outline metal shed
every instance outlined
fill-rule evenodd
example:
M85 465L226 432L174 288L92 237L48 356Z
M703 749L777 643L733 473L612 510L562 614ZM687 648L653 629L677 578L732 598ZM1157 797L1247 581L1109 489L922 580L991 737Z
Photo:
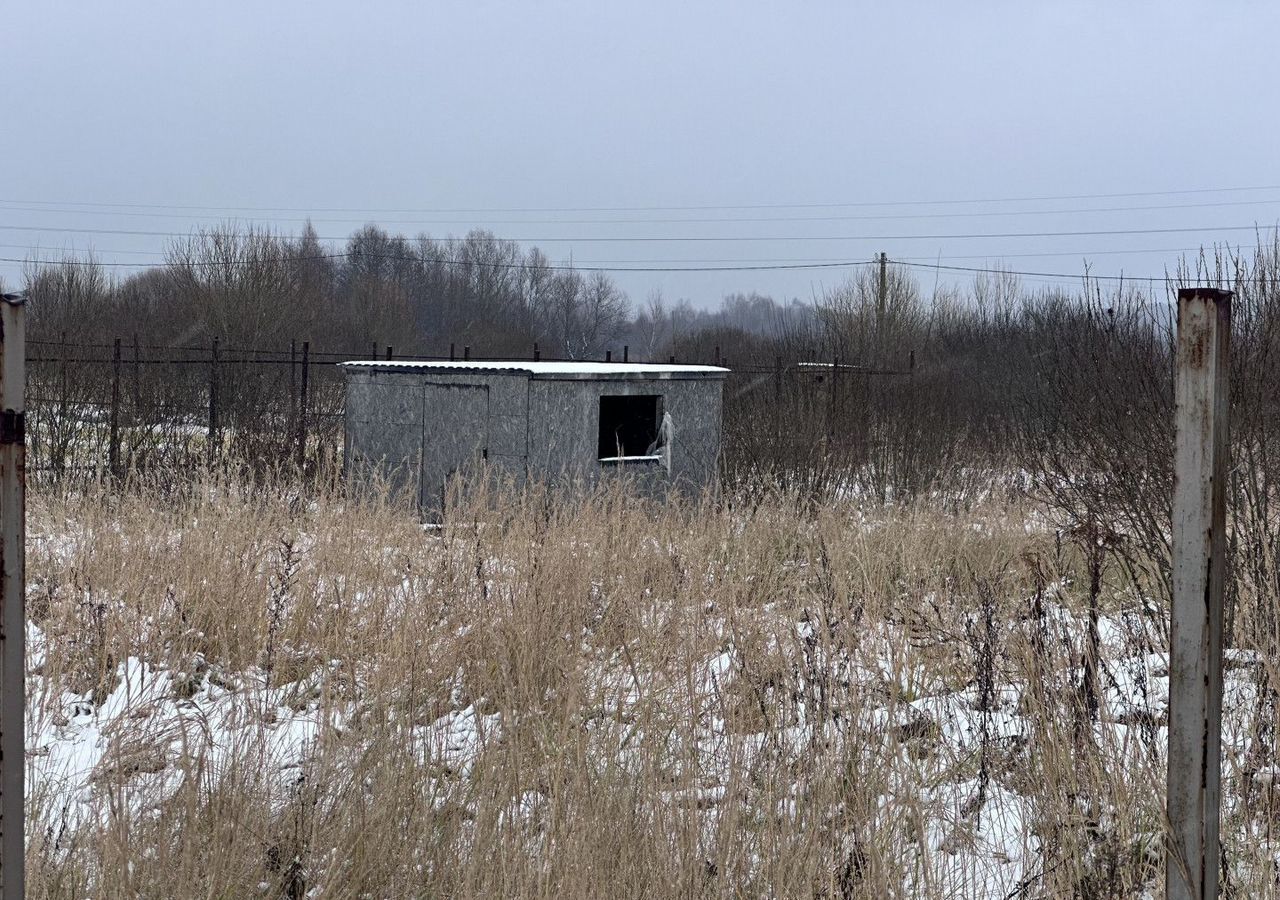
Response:
M481 461L520 484L532 477L555 485L588 487L607 477L626 475L642 493L660 497L672 488L693 494L715 483L720 446L722 387L728 369L711 366L581 362L459 361L453 362L361 361L342 363L347 382L345 417L345 468L352 483L368 483L371 476L387 480L394 488L415 490L424 513L440 509L448 481Z

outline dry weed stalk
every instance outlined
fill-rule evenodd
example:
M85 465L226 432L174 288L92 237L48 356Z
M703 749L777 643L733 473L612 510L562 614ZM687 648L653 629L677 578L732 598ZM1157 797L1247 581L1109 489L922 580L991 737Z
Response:
M439 528L423 529L403 503L346 499L332 481L303 496L287 485L204 475L179 491L138 483L125 491L32 498L31 607L39 641L33 770L53 764L61 738L100 725L103 750L86 785L42 774L31 803L32 897L601 897L1127 896L1155 888L1161 761L1105 666L1089 711L1080 710L1081 659L1126 653L1112 632L1084 629L1090 615L1135 623L1132 648L1150 641L1142 603L1115 566L1090 570L1082 554L1027 526L1027 509L1001 505L962 515L921 506L866 509L846 502L813 508L784 491L665 506L642 503L617 490L570 502L530 490L459 498Z

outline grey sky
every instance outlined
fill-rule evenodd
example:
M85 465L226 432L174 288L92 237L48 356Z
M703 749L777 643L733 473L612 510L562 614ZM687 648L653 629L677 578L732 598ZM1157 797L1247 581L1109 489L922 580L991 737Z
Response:
M1002 259L1013 269L1077 273L1088 255L1097 273L1159 274L1178 254L1164 251L1220 241L1253 243L1249 231L908 240L904 236L1275 225L1280 219L1280 189L1016 203L727 209L736 206L990 199L1280 185L1275 110L1280 9L1258 4L800 3L289 3L115 3L36 2L6 10L0 256L92 246L106 262L155 263L165 237L58 232L63 228L176 232L238 216L271 217L281 231L296 231L305 212L252 213L250 206L310 210L320 235L344 236L369 219L406 233L460 234L478 223L511 238L533 238L554 259L619 266L745 265L775 261L864 259L877 252L979 266ZM705 305L734 290L803 297L841 280L844 271L826 270L618 274L635 301L655 289ZM84 203L163 204L235 208L201 213L79 206ZM498 213L478 209L712 207L699 210ZM775 221L602 223L588 219L775 219ZM658 242L633 238L783 237L794 240ZM1181 208L1042 214L1025 211L1152 206ZM5 262L0 277L12 286L22 266ZM62 204L38 211L29 200Z

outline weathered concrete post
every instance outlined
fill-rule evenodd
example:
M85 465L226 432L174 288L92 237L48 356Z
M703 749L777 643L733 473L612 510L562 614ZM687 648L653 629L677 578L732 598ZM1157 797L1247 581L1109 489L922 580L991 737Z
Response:
M20 900L24 896L25 640L25 460L24 394L25 382L25 294L3 294L0 303L0 731L0 900Z
M1225 515L1228 444L1228 382L1232 292L1214 289L1194 288L1179 290L1175 388L1176 416L1175 483L1172 514L1172 603L1167 804L1170 826L1166 856L1166 897L1170 900L1217 900L1219 883L1220 749L1222 690L1222 641L1225 558Z

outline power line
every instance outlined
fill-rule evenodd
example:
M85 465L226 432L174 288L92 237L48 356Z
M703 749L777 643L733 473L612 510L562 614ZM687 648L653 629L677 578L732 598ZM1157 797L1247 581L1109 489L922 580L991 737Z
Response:
M1098 275L1086 272L1077 274L1024 271L992 267L973 267L949 265L934 263L908 262L901 260L889 259L888 263L911 268L961 272L976 274L993 274L1050 279L1069 282L1090 281L1138 282L1161 282L1177 280L1167 275L1153 276L1131 275ZM1251 281L1254 279L1232 279L1232 281Z
M469 267L484 267L508 270L623 273L738 272L837 269L876 265L875 260L807 260L735 264L742 261L728 261L731 265L673 265L535 264L527 262L500 262L477 260L431 259L395 254L357 253L346 251L299 257L283 257L284 262L295 263L364 257L381 260ZM937 262L923 262L924 257L908 257L888 260L896 265L929 270L1008 275L1072 282L1083 280L1110 281L1165 281L1167 276L1108 275L1059 273L1015 270L1004 267L982 267L947 265ZM204 267L251 265L257 260L194 260L185 262L158 264L69 259L43 261L0 256L0 262L27 263L38 265L152 269L186 265ZM1202 248L1171 248L1164 250L1118 250L1087 253L1002 254L994 258L1037 257L1063 255L1093 255L1168 252L1199 252ZM963 257L930 257L930 259L990 259L993 255Z
M1058 251L956 255L936 255L895 257L899 262L1014 259L1062 257L1078 257L1084 259L1096 256L1121 255L1139 255L1200 252L1206 248L1202 245L1194 247L1177 247ZM658 257L654 258L608 259L583 261L580 266L647 265L669 265L680 264L693 265L736 264L751 265L769 263L836 263L844 261L843 257L815 257L685 258ZM0 243L0 248L26 250L34 253L95 254L119 254L167 257L170 252L162 250L113 249L87 247L83 249L46 247L38 245ZM46 260L32 259L22 260L44 264L60 262L64 260L51 258ZM150 263L112 263L113 265L146 267ZM105 265L109 263L98 261L94 264ZM412 257L396 257L408 260ZM331 257L310 257L314 259Z
M231 211L271 212L396 213L527 213L550 212L620 212L847 208L907 206L953 205L1134 198L1280 190L1280 185L1262 185L1154 191L959 199L742 204L554 207L430 207L408 208L346 207L283 207L159 204L62 200L0 199L0 202L33 205L87 206L128 209L168 209L222 212Z
M834 241L878 241L1006 239L1201 233L1209 232L1276 231L1278 226L1261 226L1249 225L1089 230L882 235L826 235L814 236L792 235L758 236L687 236L679 237L643 236L513 237L499 238L504 242L533 244L554 243L672 243ZM115 229L66 228L47 226L0 225L0 230L186 238L199 236L188 233ZM467 237L430 238L437 243L465 243ZM327 241L345 241L347 237L324 236L316 239ZM228 236L249 236L244 233L219 232Z
M621 273L726 272L800 270L870 267L878 264L872 260L770 265L668 267L641 266L600 266L488 262L475 260L432 260L441 264L523 270ZM1056 280L1064 282L1093 281L1144 281L1149 282L1170 280L1168 276L1139 276L1056 273L1015 270L1001 267L970 267L889 259L892 264L911 268L983 274L995 274ZM65 260L54 265L155 268L161 267L132 263L103 263L79 260ZM356 255L346 252L305 257L286 258L290 263L348 258ZM191 266L225 266L251 264L251 260L217 260L208 262L192 261ZM380 260L421 262L420 258L380 254L362 254ZM27 262L21 259L0 257L0 262Z
M614 273L625 272L647 272L651 273L757 271L842 268L873 265L872 261L840 261L820 263L746 265L740 266L634 267L512 263L472 260L453 260L449 259L427 260L417 257L371 253L358 253L342 252L304 257L286 257L287 262L300 262L365 257L388 261L409 261L431 265L438 264L523 270ZM58 265L148 268L164 268L164 265L121 262L101 262L90 260L59 260L45 265ZM252 265L257 260L223 260L197 261L177 265L208 266ZM26 263L30 260L0 256L0 262Z
M619 225L656 224L692 225L711 224L754 224L789 222L896 221L1113 213L1280 205L1280 197L1268 199L1129 206L1113 206L1032 210L1000 210L862 215L772 216L689 218L539 219L509 219L474 221L455 219L439 219L381 220L372 224L396 226L463 225L467 227L484 227L500 225ZM210 216L185 213L146 212L93 209L71 209L51 207L9 206L0 208L0 212L25 212L128 217L208 220ZM243 223L267 225L278 223L344 224L369 223L368 218L258 217L231 217Z

